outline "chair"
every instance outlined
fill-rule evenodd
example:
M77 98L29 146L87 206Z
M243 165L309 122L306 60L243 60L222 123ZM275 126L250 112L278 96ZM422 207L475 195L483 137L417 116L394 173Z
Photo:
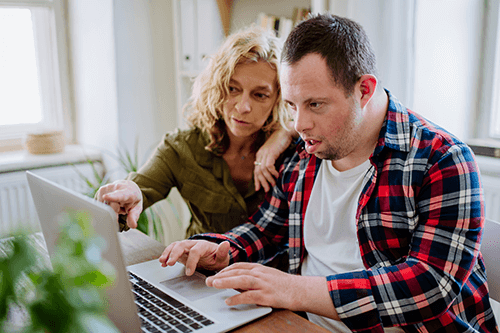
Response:
M493 299L492 304L493 311L498 324L500 321L500 298L500 223L489 219L485 219L484 229L481 248L481 252L484 258L488 282L490 299Z

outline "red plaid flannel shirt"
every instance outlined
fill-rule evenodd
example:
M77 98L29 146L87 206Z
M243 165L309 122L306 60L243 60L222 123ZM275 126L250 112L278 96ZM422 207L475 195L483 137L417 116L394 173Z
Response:
M358 240L365 270L334 275L326 277L332 301L342 321L353 331L383 332L383 327L402 326L407 332L499 332L489 302L484 263L479 249L484 220L483 196L478 168L470 148L447 132L407 109L388 92L390 99L386 120L380 134L377 146L370 159L372 165L365 176L356 216ZM250 221L222 235L208 234L197 236L214 241L229 240L232 245L232 261L268 262L278 254L288 250L290 274L300 274L300 266L306 254L303 236L303 221L313 185L321 160L307 153L300 143L296 153L287 158L281 168L277 184Z

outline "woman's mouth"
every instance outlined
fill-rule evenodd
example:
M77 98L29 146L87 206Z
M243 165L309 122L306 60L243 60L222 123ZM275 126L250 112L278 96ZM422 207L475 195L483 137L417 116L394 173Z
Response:
M239 120L235 118L233 118L233 121L238 124L245 125L249 124L250 123L242 120Z

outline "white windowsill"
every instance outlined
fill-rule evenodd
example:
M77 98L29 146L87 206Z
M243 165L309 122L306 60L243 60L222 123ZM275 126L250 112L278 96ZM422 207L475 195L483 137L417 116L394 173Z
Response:
M102 156L101 152L95 149L85 148L79 145L66 145L63 152L54 154L48 154L34 155L25 150L10 152L0 152L0 173L14 172L47 167L71 164L85 163L89 160L96 161L102 161Z

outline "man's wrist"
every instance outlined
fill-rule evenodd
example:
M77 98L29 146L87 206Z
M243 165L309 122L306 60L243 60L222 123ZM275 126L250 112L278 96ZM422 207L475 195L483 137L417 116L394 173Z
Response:
M329 293L326 277L312 276L303 276L293 275L292 286L293 292L290 298L290 310L295 311L302 311L316 314L337 320L340 320L336 311Z

